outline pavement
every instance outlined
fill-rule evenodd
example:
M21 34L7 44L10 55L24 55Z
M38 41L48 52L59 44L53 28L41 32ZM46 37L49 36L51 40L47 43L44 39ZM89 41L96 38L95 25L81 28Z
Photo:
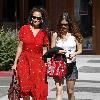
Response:
M78 55L76 61L77 59L77 66L79 74L79 76L76 82L75 87L75 94L76 100L100 100L100 55ZM11 74L0 74L0 100L8 100L7 97L7 91L9 87L9 85L11 81ZM48 92L49 92L48 96L48 100L55 100L56 95L55 86L54 82L52 78L48 78L49 88ZM64 82L64 91L63 100L68 100L67 96L66 87L66 82Z

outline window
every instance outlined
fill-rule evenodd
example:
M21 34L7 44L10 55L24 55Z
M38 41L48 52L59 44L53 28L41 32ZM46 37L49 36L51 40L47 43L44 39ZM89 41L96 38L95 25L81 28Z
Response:
M77 21L80 27L81 33L84 38L83 47L83 49L88 49L88 50L92 49L92 0L75 0L75 12L74 10L75 14L75 15L77 19Z

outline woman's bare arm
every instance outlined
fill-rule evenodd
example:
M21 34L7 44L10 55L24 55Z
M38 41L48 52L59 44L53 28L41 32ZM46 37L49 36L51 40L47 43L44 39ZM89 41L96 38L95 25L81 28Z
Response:
M77 51L75 52L76 54L77 55L82 53L82 43L80 43L76 40L77 47Z
M51 48L55 47L57 35L56 31L55 34L54 32L51 38Z
M70 58L72 58L76 56L77 55L82 53L82 43L80 43L76 40L77 47L77 51L70 55Z
M17 62L19 58L22 51L22 47L23 43L24 42L20 41L18 46L16 55L15 59L14 64L12 67L12 69L16 69Z

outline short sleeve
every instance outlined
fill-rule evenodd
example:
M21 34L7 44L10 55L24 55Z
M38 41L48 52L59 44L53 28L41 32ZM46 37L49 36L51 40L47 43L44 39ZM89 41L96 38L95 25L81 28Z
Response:
M45 31L44 33L43 45L45 46L49 46L49 42L48 35Z

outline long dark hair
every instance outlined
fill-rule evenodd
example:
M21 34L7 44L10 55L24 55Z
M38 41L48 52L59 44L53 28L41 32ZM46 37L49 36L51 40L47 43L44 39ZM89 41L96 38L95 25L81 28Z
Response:
M75 37L78 41L80 43L82 43L83 39L82 34L81 36L80 30L78 26L75 21L71 18L68 12L63 12L58 21L57 28L58 37L62 38L62 34L63 34L61 29L62 25L61 22L63 18L63 15L68 23L69 28L69 32L72 33L73 37L74 35Z
M45 9L41 7L33 7L33 8L30 12L30 14L28 19L28 23L31 24L32 24L32 14L36 11L41 13L42 17L42 21L39 26L40 28L46 31L47 30L49 25L48 22L48 18L47 13Z

